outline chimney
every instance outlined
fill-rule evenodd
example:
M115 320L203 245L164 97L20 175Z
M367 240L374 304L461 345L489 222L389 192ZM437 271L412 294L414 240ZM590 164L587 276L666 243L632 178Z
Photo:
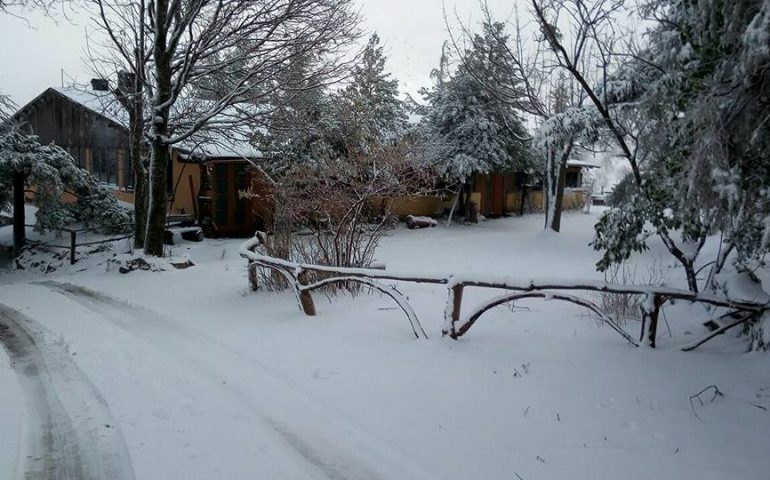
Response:
M108 80L100 78L95 78L91 80L92 91L109 91L109 84Z
M126 71L122 70L118 72L118 88L120 92L127 95L135 92L136 87L135 83L136 79L136 75Z

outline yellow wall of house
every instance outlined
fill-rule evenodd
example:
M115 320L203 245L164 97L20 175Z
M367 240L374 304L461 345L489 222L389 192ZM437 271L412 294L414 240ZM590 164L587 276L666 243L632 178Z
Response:
M114 190L113 192L117 199L121 201L129 203L134 204L135 196L133 192L129 192L124 190Z
M194 163L184 163L180 161L178 154L175 151L172 155L173 160L172 165L172 186L175 190L175 195L172 203L169 208L170 213L179 214L194 214L201 181L200 166ZM193 183L191 190L189 177L192 177Z
M585 200L586 194L585 190L579 189L569 189L565 190L563 204L563 210L578 210L583 208Z
M580 189L565 189L562 207L564 211L577 210L583 208L586 192ZM544 212L544 191L530 191L527 198L528 206L528 210L532 212Z
M387 198L387 207L391 214L401 217L409 215L422 216L432 216L446 209L451 208L453 199L449 199L438 196L402 196ZM371 200L371 205L374 211L382 211L383 197L376 197Z
M506 194L505 207L506 212L518 212L520 208L521 196L520 192L514 191L514 192Z
M529 211L536 212L540 212L544 211L544 198L543 191L529 191L527 198L527 207Z

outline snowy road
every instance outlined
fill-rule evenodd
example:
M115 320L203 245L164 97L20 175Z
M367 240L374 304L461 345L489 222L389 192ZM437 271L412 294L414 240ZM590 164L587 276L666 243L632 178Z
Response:
M169 383L203 382L208 384L197 390L205 390L212 396L211 403L226 406L232 415L239 415L246 437L269 439L262 447L270 461L262 466L266 471L276 469L265 478L296 478L342 480L418 479L434 478L401 456L393 449L359 427L342 412L320 406L295 384L245 352L238 351L222 343L210 335L181 327L175 320L141 306L132 304L98 291L69 283L46 281L39 284L65 297L126 333L136 342L166 358L168 362L184 368L175 368ZM236 436L229 439L234 452L240 448L233 440Z
M133 472L121 434L103 399L60 346L44 344L40 337L41 331L34 321L17 311L0 304L0 342L9 356L24 397L24 417L15 476L26 480L45 479L68 480L93 479L133 479Z

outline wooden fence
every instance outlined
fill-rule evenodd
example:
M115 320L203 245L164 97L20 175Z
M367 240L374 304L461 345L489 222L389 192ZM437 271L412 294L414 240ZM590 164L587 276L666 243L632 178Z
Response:
M660 310L665 303L672 300L680 300L726 308L731 311L723 317L734 316L736 320L683 349L689 351L729 329L757 318L770 309L770 303L763 303L652 285L621 285L589 280L567 281L562 279L518 280L509 277L448 275L441 276L402 274L375 269L345 268L295 263L259 254L256 250L262 244L259 235L241 245L240 255L249 261L250 274L258 267L274 270L284 276L295 294L300 310L313 317L317 313L311 292L334 283L359 283L381 292L392 298L405 313L416 338L426 338L427 335L407 299L396 288L381 282L388 281L442 285L448 289L442 334L457 340L471 329L484 313L497 306L520 299L535 298L568 302L588 309L632 345L639 346L646 336L649 346L655 348ZM641 308L641 330L638 341L627 332L606 312L593 301L567 293L572 291L644 296ZM463 293L470 287L503 290L509 292L483 303L462 317Z
M126 234L109 238L97 240L78 243L78 235L90 232L95 232L96 230L92 228L70 229L72 228L61 228L52 230L67 234L69 241L66 245L27 240L32 245L50 248L57 248L69 250L69 254L70 264L75 264L77 261L77 248L81 247L105 244L126 239L133 237L133 232ZM25 227L34 227L34 225L25 225ZM121 227L125 225L119 225L116 227Z

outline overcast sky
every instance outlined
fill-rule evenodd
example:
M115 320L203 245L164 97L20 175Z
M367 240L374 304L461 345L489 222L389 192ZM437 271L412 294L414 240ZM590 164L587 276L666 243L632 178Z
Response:
M70 20L60 19L56 22L38 15L25 15L29 22L7 15L0 15L0 92L9 95L18 105L23 105L48 87L61 85L63 68L65 85L75 81L84 85L92 77L84 62L86 42L85 37L89 17L83 12L70 14ZM379 33L389 57L388 68L401 82L401 90L414 95L420 87L429 85L429 71L437 65L443 41L448 38L442 10L442 0L358 0L365 18L364 28ZM451 17L456 11L464 23L474 23L480 20L479 0L444 0ZM509 18L516 0L488 0L497 18Z

